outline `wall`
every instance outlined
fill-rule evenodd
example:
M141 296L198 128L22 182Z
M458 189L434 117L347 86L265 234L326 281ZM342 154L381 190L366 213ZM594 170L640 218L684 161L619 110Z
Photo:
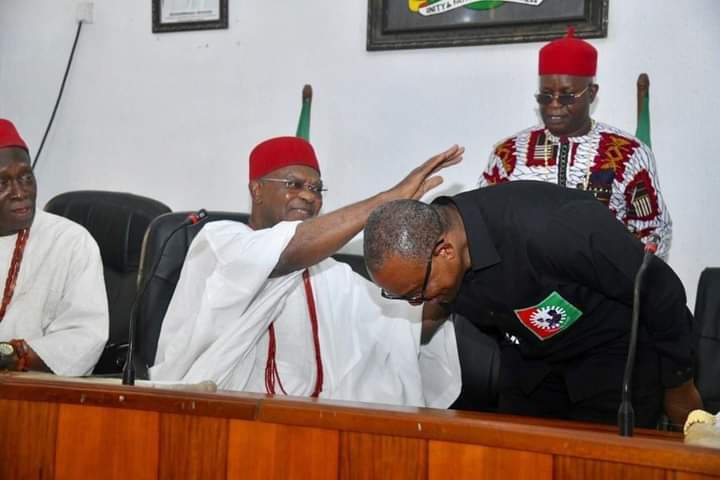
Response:
M302 85L310 82L315 90L311 132L330 191L326 197L327 211L392 185L418 162L456 142L467 147L464 163L445 173L446 185L438 192L451 193L473 187L495 141L539 121L534 103L538 43L371 53L366 51L366 1L297 1L250 2L231 0L229 30L152 35L148 0L95 0L95 21L83 30L63 102L37 170L41 204L61 191L87 188L130 191L158 198L176 209L214 208L248 210L246 157L253 144L270 136L295 133ZM599 50L599 96L593 117L634 132L635 80L641 70L650 74L653 143L664 193L674 219L675 233L670 260L688 289L691 307L698 275L706 265L720 265L717 249L720 170L720 148L715 138L720 99L717 93L720 1L695 0L690 7L668 0L611 1L608 38L592 40ZM58 89L75 31L75 0L0 0L0 115L14 120L34 152L38 147ZM349 249L358 251L357 241Z

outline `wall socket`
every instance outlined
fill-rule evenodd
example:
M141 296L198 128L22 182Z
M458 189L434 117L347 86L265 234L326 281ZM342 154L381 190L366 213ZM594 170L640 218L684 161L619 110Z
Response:
M93 23L93 16L94 12L93 10L94 6L92 1L82 1L77 3L76 14L76 20L79 22L91 24Z

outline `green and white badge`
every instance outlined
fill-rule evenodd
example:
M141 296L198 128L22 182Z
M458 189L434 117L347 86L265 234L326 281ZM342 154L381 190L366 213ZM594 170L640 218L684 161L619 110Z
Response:
M530 307L514 310L515 314L522 324L537 336L541 340L545 340L568 328L582 315L581 311L565 299L558 292L554 291L539 304Z

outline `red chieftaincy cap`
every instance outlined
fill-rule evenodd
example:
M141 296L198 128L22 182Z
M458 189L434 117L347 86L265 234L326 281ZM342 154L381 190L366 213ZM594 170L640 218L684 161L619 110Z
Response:
M275 170L288 166L296 165L307 166L312 168L319 172L320 170L314 150L311 144L302 138L289 136L269 139L257 145L250 154L249 165L249 180L255 180L262 177Z
M587 77L595 76L597 65L597 51L591 44L574 36L575 29L569 26L565 37L553 41L542 47L539 53L539 75L567 75Z
M5 119L0 119L0 148L9 148L14 147L21 148L28 152L28 147L18 133L13 123Z

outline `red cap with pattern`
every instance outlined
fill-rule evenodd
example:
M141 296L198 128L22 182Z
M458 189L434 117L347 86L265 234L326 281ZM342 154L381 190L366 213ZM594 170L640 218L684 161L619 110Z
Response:
M250 154L249 165L249 180L255 180L264 176L271 172L284 167L296 165L307 166L312 168L319 172L320 170L314 150L310 143L302 138L289 136L273 138L265 141L257 145Z
M595 76L597 65L597 51L591 44L574 36L575 29L569 26L565 37L553 41L542 47L539 53L539 75L567 75L587 77Z
M25 151L29 153L28 147L18 133L13 123L5 119L0 119L0 148L8 148L15 147L24 149Z

